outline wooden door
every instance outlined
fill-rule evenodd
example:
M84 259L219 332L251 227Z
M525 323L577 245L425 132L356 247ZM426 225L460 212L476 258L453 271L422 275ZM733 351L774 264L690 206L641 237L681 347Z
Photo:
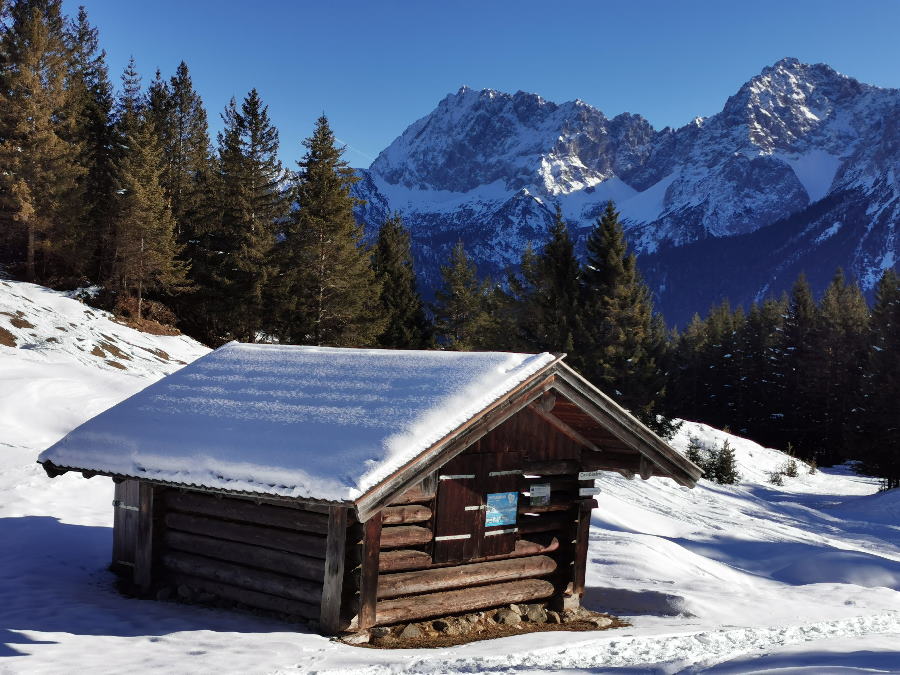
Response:
M133 479L127 479L115 484L115 489L113 505L114 509L114 521L112 563L113 569L120 574L132 574L135 562L140 506L140 481Z
M517 538L516 508L521 478L520 456L518 452L480 453L469 451L456 457L438 471L438 489L436 503L433 558L434 563L455 562L512 552ZM514 521L496 525L486 525L488 501L511 500L506 505Z
M479 455L463 453L452 460L439 470L435 520L433 559L434 563L453 562L476 557L477 532L482 512L480 507L481 503L477 480L481 461Z
M486 506L491 494L503 501L511 514L512 522L489 526L487 522L488 512L482 518L484 526L480 544L480 556L502 555L513 551L518 537L518 523L517 508L522 474L521 465L521 457L519 452L503 452L482 455L481 480L481 490Z

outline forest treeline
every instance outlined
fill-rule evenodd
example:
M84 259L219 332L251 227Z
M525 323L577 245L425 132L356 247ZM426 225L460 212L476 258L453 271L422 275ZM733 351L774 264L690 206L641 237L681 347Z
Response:
M138 323L150 319L172 324L213 347L231 339L320 345L567 352L569 364L660 433L671 434L673 417L702 420L824 464L850 457L890 487L900 487L900 283L894 272L886 271L870 309L857 286L839 273L819 300L801 277L790 294L743 309L720 305L678 333L668 332L637 269L612 202L589 233L583 261L576 257L569 229L559 209L544 244L524 250L520 265L500 279L482 279L460 242L443 266L434 302L426 305L418 291L407 229L396 214L384 223L357 223L351 189L355 179L325 115L312 123L294 170L278 160L279 135L257 90L224 106L221 131L210 139L207 113L184 62L169 78L158 72L145 86L132 60L114 89L96 31L82 7L74 18L63 15L60 0L0 0L0 263L7 274L58 288L101 287L97 302ZM369 245L364 238L364 226L378 233Z

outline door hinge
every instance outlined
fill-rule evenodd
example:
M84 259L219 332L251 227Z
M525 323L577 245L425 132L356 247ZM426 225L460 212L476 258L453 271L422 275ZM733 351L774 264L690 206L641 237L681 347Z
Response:
M493 471L488 474L491 477L497 476L514 475L518 475L522 474L522 469L517 469L515 470Z
M462 534L458 535L450 535L438 536L434 537L434 541L441 541L456 540L467 539L471 538L472 534Z
M124 501L120 500L113 500L112 504L115 508L119 508L132 511L140 511L139 507L127 505Z
M469 479L474 479L476 474L453 474L451 475L439 475L439 480L446 480Z

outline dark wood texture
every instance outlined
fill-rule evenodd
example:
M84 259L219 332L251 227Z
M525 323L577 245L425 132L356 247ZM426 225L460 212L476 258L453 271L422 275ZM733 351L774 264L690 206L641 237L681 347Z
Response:
M245 566L181 552L170 551L163 554L162 563L168 569L178 573L191 575L259 592L316 605L321 603L322 585L288 576Z
M405 525L401 526L396 526L384 527L381 531L381 548L397 548L425 544L432 541L433 537L432 531L428 528L414 525Z
M429 594L384 600L377 603L376 625L388 625L402 621L406 621L476 610L509 603L530 602L547 598L553 594L554 586L549 582L538 579L521 580Z
M579 598L583 595L585 586L586 564L588 554L591 513L591 505L597 503L593 500L587 500L579 509L578 523L576 529L574 560L573 589L573 595Z
M523 516L519 522L519 531L521 535L562 530L576 521L574 510L570 513L552 513L540 514L536 516Z
M333 634L338 632L345 628L342 624L342 604L343 586L346 556L346 549L348 518L348 508L334 505L329 512L328 521L324 577L321 600L320 625L325 632Z
M162 539L165 546L171 549L237 563L245 564L271 571L278 572L321 583L324 579L325 561L320 558L313 558L288 552L209 537L193 533L187 533L174 530L166 530Z
M257 524L322 535L328 534L329 520L327 515L310 511L266 504L257 504L246 500L195 493L184 493L174 490L167 490L164 495L164 502L169 510Z
M538 416L555 429L571 440L593 451L601 451L601 448L563 421L547 410L536 404L529 406L532 413Z
M235 586L229 584L182 573L174 573L171 578L176 585L183 585L213 594L219 597L251 607L290 615L306 619L317 619L319 615L319 605L290 599Z
M477 540L481 533L484 515L482 510L467 510L467 507L480 507L483 503L483 498L480 492L479 477L481 469L481 457L473 452L468 451L459 455L442 467L438 473L438 490L436 502L434 527L436 537L466 537L457 539L435 539L433 553L434 562L442 563L466 560L477 556Z
M432 562L431 556L426 552L415 550L395 550L393 551L382 551L379 562L379 570L384 571L395 571L445 567L453 563L440 564ZM544 542L533 541L521 539L516 541L514 550L507 554L478 559L478 561L506 559L555 552L559 547L559 540L555 537L544 537Z
M407 524L425 522L430 520L432 516L432 511L429 507L422 505L405 505L403 506L390 506L382 510L382 521L383 525L388 525Z
M190 532L216 538L292 552L311 557L325 558L325 538L317 535L294 532L255 525L234 523L201 516L171 512L165 515L165 523L167 527L184 532Z
M434 569L381 575L379 579L378 600L406 595L433 592L497 582L543 576L553 573L557 567L556 562L551 557L544 555L452 566Z
M410 488L390 501L390 505L399 505L421 503L429 501L435 497L435 489L433 481L425 479L421 481Z
M113 570L125 577L133 580L138 516L140 505L139 481L134 479L127 479L115 484L114 493L114 522L112 564Z
M379 582L379 567L380 547L383 539L382 520L380 514L376 514L362 526L364 533L359 598L359 607L357 625L359 629L366 629L374 625L376 621L376 605Z
M140 482L138 489L139 510L137 515L135 535L134 584L144 593L149 592L153 582L154 562L154 486L145 482Z

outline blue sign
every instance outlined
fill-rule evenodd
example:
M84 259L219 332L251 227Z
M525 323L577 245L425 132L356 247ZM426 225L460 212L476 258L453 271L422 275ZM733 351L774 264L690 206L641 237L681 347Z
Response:
M497 526L515 524L517 520L517 510L518 492L504 492L502 493L493 493L487 494L487 499L485 515L485 527Z

